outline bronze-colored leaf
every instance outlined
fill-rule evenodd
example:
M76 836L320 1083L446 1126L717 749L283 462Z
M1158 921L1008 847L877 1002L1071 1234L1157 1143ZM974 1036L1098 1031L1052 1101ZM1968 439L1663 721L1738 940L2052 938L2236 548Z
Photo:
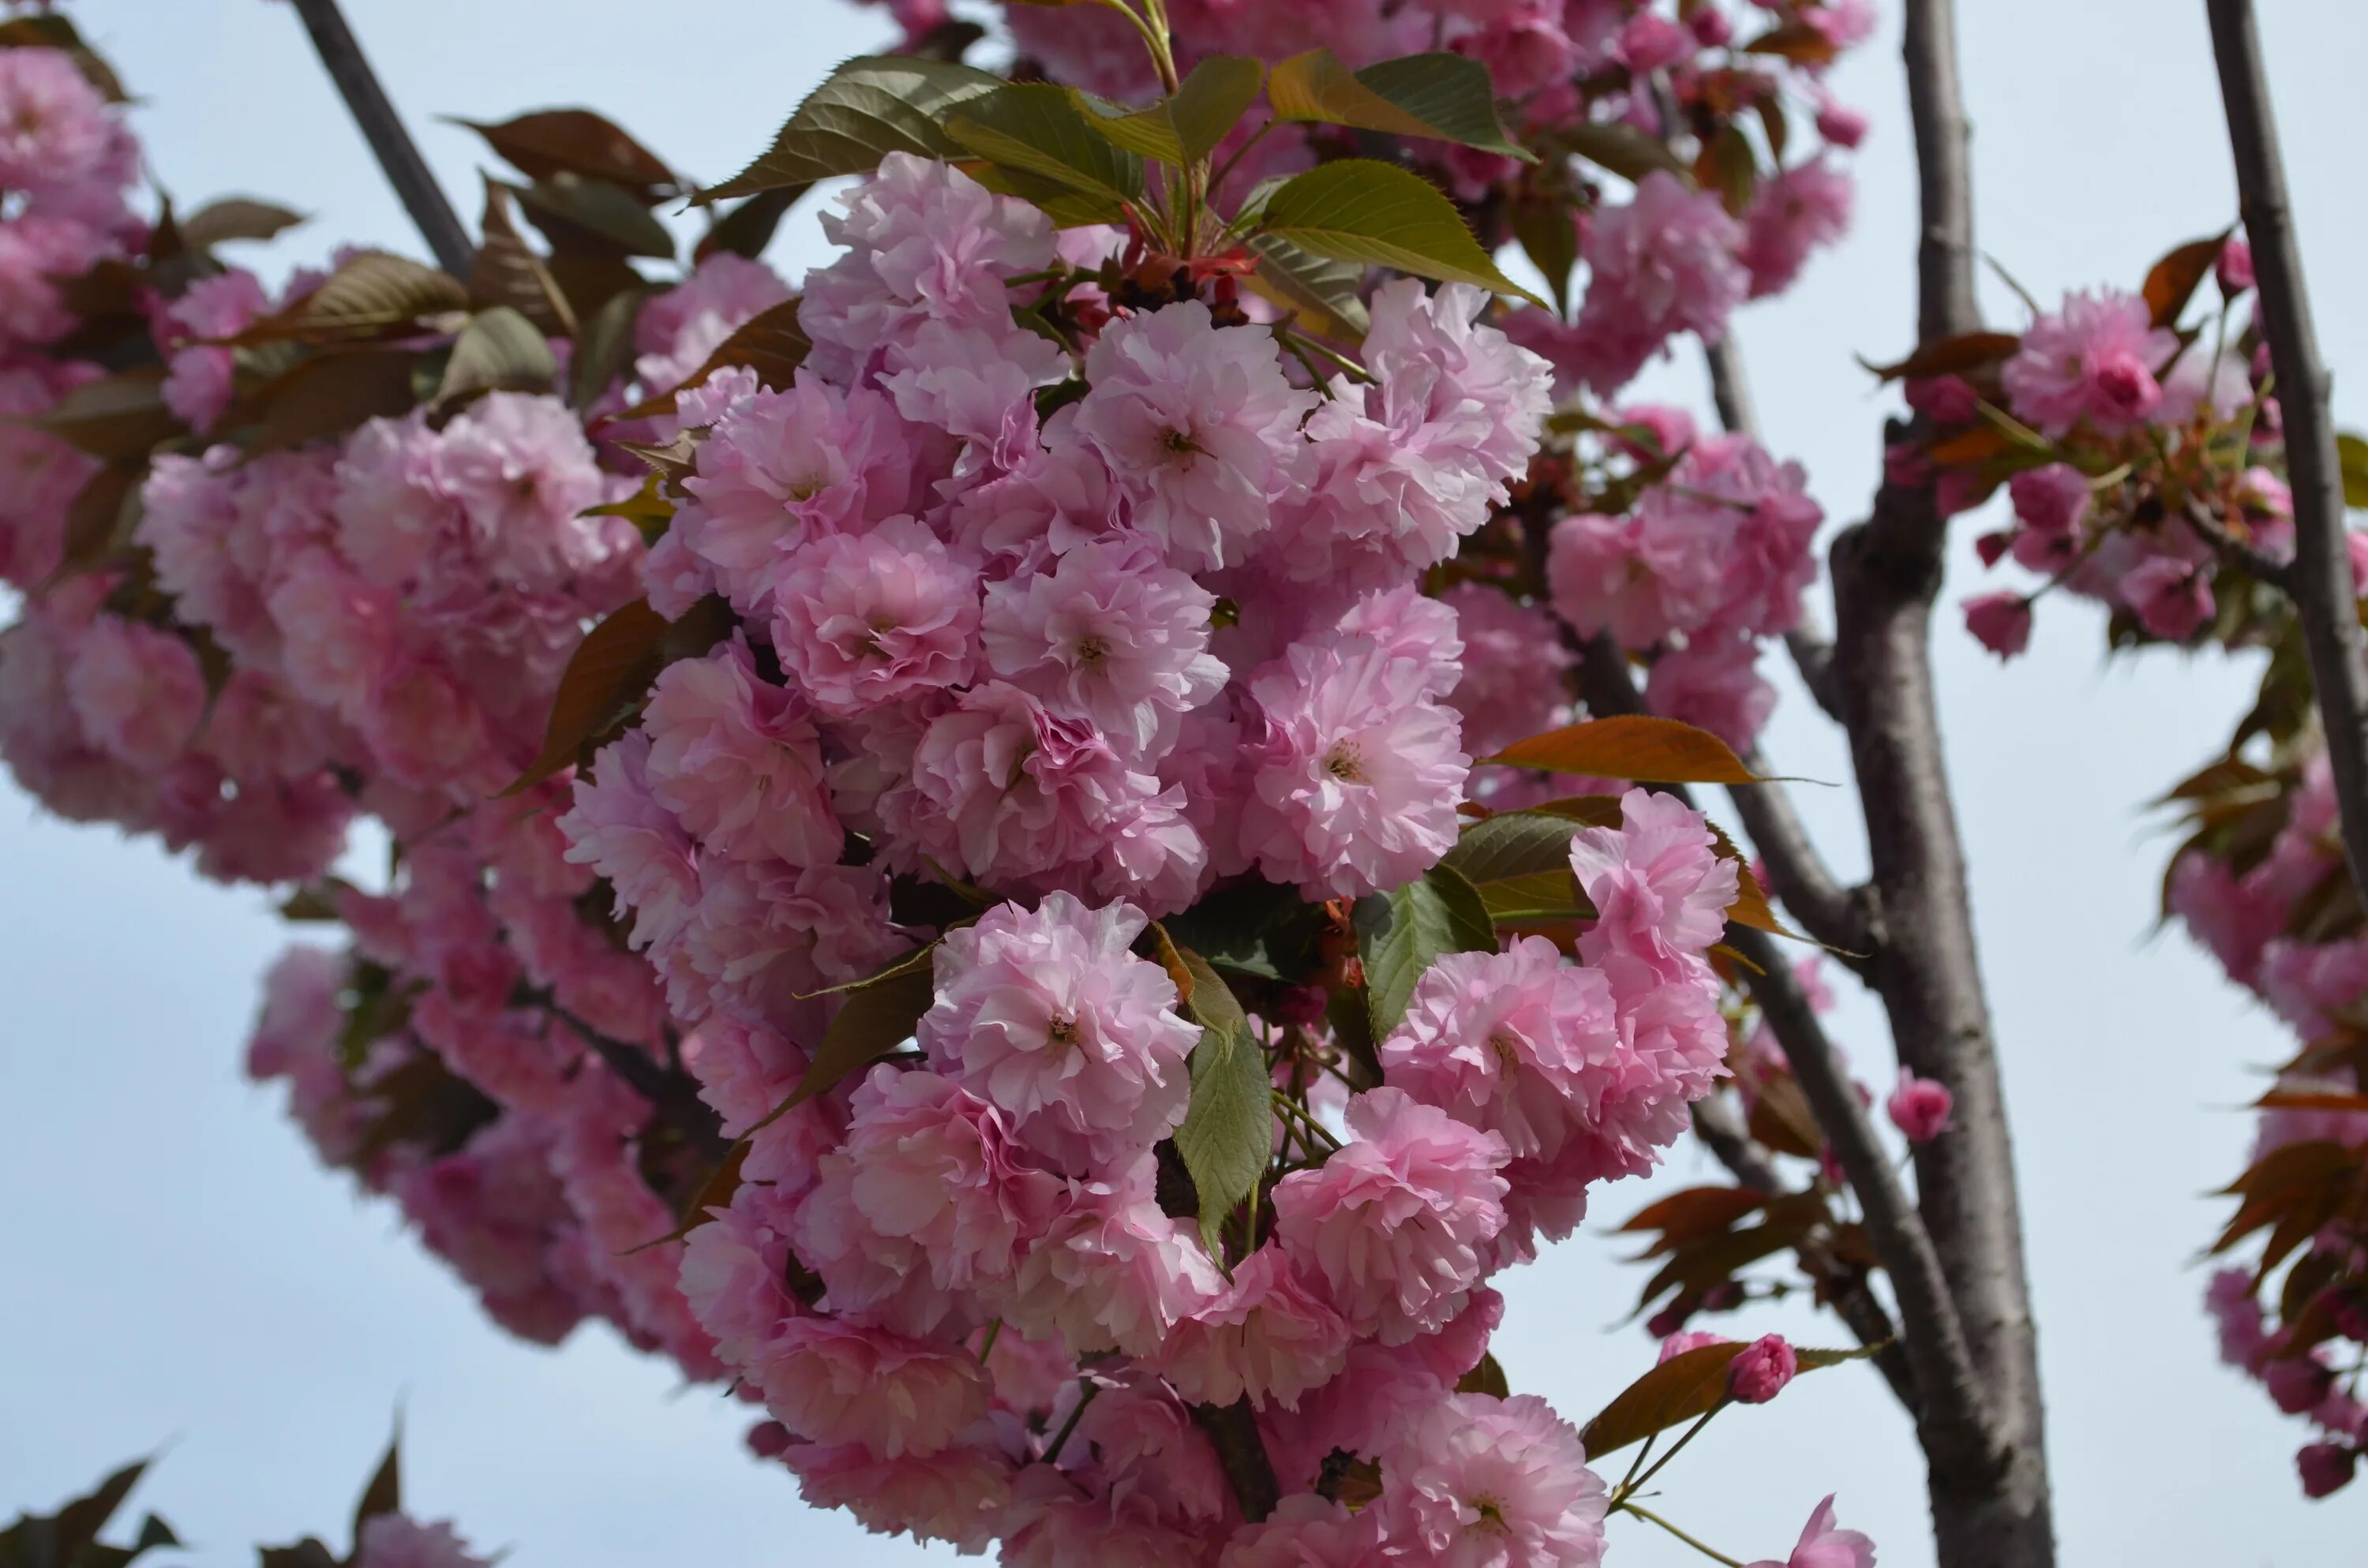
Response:
M257 393L253 404L261 408L260 418L247 449L256 454L296 448L313 441L342 437L374 417L400 417L418 403L413 373L424 357L410 349L371 347L321 354L303 361Z
M1628 1445L1708 1414L1725 1399L1730 1362L1747 1346L1737 1342L1702 1346L1661 1362L1619 1394L1581 1430L1581 1441L1590 1463ZM1875 1347L1847 1350L1799 1349L1796 1353L1798 1369L1804 1373L1873 1355Z
M641 598L622 607L592 629L571 658L555 694L541 748L533 763L502 794L506 798L518 794L576 762L584 747L635 708L670 658L698 656L726 634L734 620L728 608L712 597L691 608L680 620L669 623Z
M635 419L676 412L679 393L700 386L719 370L732 366L754 369L761 385L777 390L789 388L812 346L798 322L799 300L792 298L764 311L734 332L683 382L621 413L617 418Z
M233 197L215 199L178 222L183 243L202 251L225 243L267 241L288 229L305 221L303 215L284 207L250 198Z
M515 222L508 188L486 177L480 244L472 260L469 282L470 304L480 310L502 305L518 311L547 335L575 336L579 327L573 308L540 255L526 239Z
M914 955L905 955L843 993L844 1000L815 1049L796 1088L780 1108L785 1110L820 1096L910 1040L920 1018L930 1008L935 997L932 965L913 962ZM933 947L922 950L933 958Z
M1672 720L1639 715L1624 715L1588 721L1524 740L1484 760L1490 763L1646 782L1682 783L1748 783L1759 781L1725 743L1705 730Z
M1736 1222L1759 1210L1768 1196L1737 1187L1706 1187L1684 1189L1655 1201L1617 1228L1622 1233L1658 1232L1661 1237L1645 1256L1654 1256L1702 1236L1731 1229Z
M581 108L565 108L531 112L495 125L463 119L455 121L480 133L495 152L532 180L544 181L564 173L605 181L632 190L646 201L679 187L675 176L664 162L606 117Z
M2011 357L2021 346L2019 335L1995 332L1974 332L1945 337L1922 346L1905 358L1890 364L1878 366L1860 361L1884 381L1964 374Z
M2217 234L2181 244L2169 251L2151 267L2141 290L2155 328L2172 327L2205 276L2209 274L2219 258L2233 230L2224 230Z
M104 460L116 461L143 457L157 445L184 431L183 423L163 404L164 366L139 367L73 387L48 413L28 422Z

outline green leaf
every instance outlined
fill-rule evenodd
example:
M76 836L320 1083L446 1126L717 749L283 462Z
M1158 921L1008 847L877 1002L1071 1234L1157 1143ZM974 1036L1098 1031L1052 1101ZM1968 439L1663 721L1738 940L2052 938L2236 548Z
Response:
M1177 981L1181 1005L1202 1031L1188 1060L1192 1090L1187 1114L1172 1139L1195 1183L1202 1242L1212 1256L1223 1259L1222 1230L1227 1218L1255 1193L1272 1151L1273 1119L1268 1063L1238 1000L1207 960L1193 949L1176 946L1164 928L1154 927L1161 960Z
M571 403L579 410L590 407L631 367L634 355L634 331L640 311L649 296L642 288L628 288L612 295L581 324L569 369Z
M1387 895L1369 895L1357 901L1352 916L1365 971L1368 1009L1375 1040L1384 1039L1401 1021L1417 980L1440 953L1455 951L1494 951L1498 944L1494 926L1480 894L1459 870L1442 864Z
M1348 262L1378 264L1434 279L1463 282L1546 303L1505 277L1480 245L1454 206L1437 187L1409 171L1372 160L1348 159L1324 165L1287 180L1269 198L1261 222L1266 232L1315 255Z
M1583 722L1521 741L1487 758L1486 762L1645 782L1735 784L1759 781L1724 742L1703 730L1674 720L1637 715L1624 715Z
M1579 890L1570 866L1569 846L1578 824L1565 818L1509 812L1468 824L1442 863L1469 879L1497 926L1548 926L1592 916L1594 909Z
M1492 1354L1484 1353L1480 1360L1456 1384L1456 1392L1486 1393L1500 1399L1509 1397L1509 1387L1502 1368Z
M1758 174L1756 153L1739 125L1730 120L1704 143L1693 169L1695 181L1702 188L1717 191L1728 213L1740 218L1749 206Z
M1212 55L1197 64L1171 97L1147 109L1130 113L1120 108L1107 113L1098 100L1081 98L1088 123L1097 132L1121 148L1180 167L1207 157L1256 99L1266 76L1262 62L1244 56Z
M1246 244L1258 257L1256 269L1246 280L1251 289L1270 301L1294 312L1299 327L1314 335L1349 345L1360 343L1370 327L1370 314L1358 291L1367 272L1364 265L1326 259L1269 233L1251 233Z
M556 246L575 243L610 250L623 256L671 260L676 256L675 237L631 190L609 181L563 172L530 186L510 187L529 217Z
M434 401L439 405L449 405L473 393L495 390L549 392L556 375L557 364L543 333L519 312L507 306L495 306L475 313L456 338Z
M1702 1346L1661 1362L1623 1391L1588 1424L1579 1436L1589 1461L1659 1432L1702 1416L1725 1402L1730 1362L1748 1346L1742 1341ZM1848 1350L1796 1349L1798 1369L1803 1373L1873 1356L1871 1347Z
M2347 506L2355 509L2368 509L2368 440L2355 434L2346 432L2337 435L2337 443L2344 497Z
M1561 195L1543 193L1517 198L1510 206L1510 226L1525 255L1548 282L1558 315L1568 318L1571 278L1578 258L1577 233L1572 205Z
M1555 150L1578 156L1632 182L1639 182L1655 171L1666 172L1683 179L1690 177L1688 167L1661 140L1622 121L1583 121L1559 126L1547 133L1545 142Z
M703 261L718 252L729 252L755 260L767 249L786 212L812 188L807 185L791 185L767 189L742 201L720 217L696 244L693 261Z
M1002 78L959 63L906 57L864 57L845 62L800 106L776 137L773 146L733 179L697 193L696 204L838 176L873 172L887 153L904 151L931 159L957 156L959 149L945 135L941 123L952 108L1005 86Z
M1326 49L1320 48L1277 63L1267 85L1269 100L1281 119L1328 123L1393 134L1446 141L1532 162L1535 155L1508 138L1498 119L1487 69L1469 57L1450 52L1429 52L1385 61L1352 74Z
M935 945L903 957L851 985L838 988L845 1000L825 1032L795 1089L778 1110L786 1110L828 1091L841 1081L911 1040L918 1021L934 1002L933 963Z
M945 123L945 131L962 149L1005 166L1051 180L1117 212L1121 204L1141 199L1144 173L1140 156L1098 133L1069 90L1045 84L1011 84L963 104Z
M400 1512L402 1508L400 1451L401 1433L400 1422L380 1463L358 1502L353 1519L353 1528L358 1546L360 1533L365 1524L372 1518Z

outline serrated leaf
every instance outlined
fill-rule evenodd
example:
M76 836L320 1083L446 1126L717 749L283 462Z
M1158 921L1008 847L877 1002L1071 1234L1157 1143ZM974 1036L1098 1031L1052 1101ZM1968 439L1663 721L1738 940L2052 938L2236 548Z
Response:
M1105 113L1094 100L1081 100L1088 126L1118 147L1180 167L1207 157L1256 99L1265 78L1265 67L1257 58L1212 54L1196 64L1173 95L1149 109Z
M1581 1432L1580 1439L1590 1463L1630 1444L1708 1414L1725 1399L1730 1362L1748 1346L1743 1341L1698 1346L1657 1365L1617 1395ZM1797 1370L1805 1372L1863 1358L1875 1353L1871 1347L1847 1350L1797 1349Z
M796 1087L780 1108L784 1110L811 1100L906 1042L934 1001L933 962L935 945L896 960L842 991L845 1000L825 1030Z
M945 135L941 121L954 108L1003 87L1004 79L960 63L907 57L864 57L845 62L798 108L775 138L773 146L733 179L697 193L696 204L848 175L871 173L888 153L904 152L928 158L952 158L960 151Z
M1499 272L1447 196L1418 176L1388 164L1358 158L1327 163L1283 182L1266 201L1261 228L1309 253L1342 261L1377 264L1433 279L1463 282L1545 303Z
M2153 326L2162 329L2173 326L2203 280L2216 264L2233 230L2225 229L2217 234L2181 244L2160 257L2150 268L2142 287L2142 295L2149 310Z
M1441 51L1395 58L1351 74L1328 49L1320 48L1277 63L1268 81L1268 97L1279 119L1336 124L1395 135L1428 138L1477 148L1532 163L1535 155L1508 138L1497 117L1494 94L1486 68L1468 56Z
M564 173L606 181L651 196L677 186L676 177L665 163L613 122L592 110L574 108L534 111L495 124L461 119L454 121L480 134L495 153L532 180L543 181Z
M184 244L202 251L225 243L267 241L289 228L305 222L304 216L290 209L251 198L230 197L211 201L178 222Z
M1099 135L1088 122L1087 113L1066 89L1045 84L1011 84L962 104L945 122L945 133L962 149L1003 165L1048 179L1099 202L1117 204L1140 199L1143 190L1144 166L1138 154Z
M1578 156L1628 180L1638 183L1654 171L1667 172L1683 180L1691 177L1687 165L1661 140L1622 121L1581 121L1556 127L1547 134L1546 142L1556 150Z
M1352 916L1365 972L1368 1011L1375 1040L1384 1039L1401 1022L1417 982L1441 952L1494 950L1497 948L1497 934L1484 902L1465 876L1443 864L1387 895L1369 895L1357 901Z
M799 300L793 297L757 314L730 335L700 367L677 385L617 415L620 418L641 418L676 412L679 394L701 385L719 369L737 366L754 369L761 385L777 390L789 388L812 346L799 324Z
M764 190L742 201L720 217L694 246L693 262L702 262L714 254L728 252L754 260L759 257L771 242L780 222L792 206L813 187L807 185L792 185Z
M528 243L514 221L508 188L488 176L485 180L480 244L472 258L469 281L470 303L480 310L500 305L516 309L547 333L574 337L579 329L573 309L540 255Z
M393 335L413 330L424 320L464 309L469 301L465 286L449 274L408 258L382 252L365 252L348 258L317 289L277 316L258 324L242 337L258 341L289 335L315 340Z
M62 556L51 580L56 581L94 568L113 558L131 540L141 513L141 487L149 468L145 452L100 467L79 490L67 508Z
M1272 234L1258 233L1249 235L1246 244L1258 257L1256 270L1244 279L1252 290L1269 301L1292 312L1301 329L1315 336L1348 345L1360 343L1370 327L1370 314L1358 292L1367 270L1364 265L1320 257Z
M495 306L475 313L456 337L436 395L436 403L444 406L478 392L489 391L549 392L558 368L544 333L518 311L507 306Z
M1201 1242L1212 1256L1223 1258L1222 1230L1225 1220L1258 1189L1272 1148L1273 1122L1267 1062L1241 1006L1224 980L1199 952L1174 946L1162 931L1163 956L1179 965L1190 983L1178 987L1187 1011L1202 1031L1190 1056L1190 1098L1186 1117L1171 1136L1196 1186Z
M1724 742L1704 730L1674 720L1639 715L1623 715L1583 722L1519 742L1484 761L1491 763L1645 782L1679 783L1748 783L1759 781Z
M529 218L555 245L571 243L610 248L621 256L671 260L677 251L672 233L627 188L611 182L563 172L529 186L509 187Z
M419 402L414 374L424 357L412 350L374 347L320 354L303 361L257 392L248 406L260 409L260 417L247 443L248 451L258 454L296 448L315 440L341 437L374 417L400 417Z

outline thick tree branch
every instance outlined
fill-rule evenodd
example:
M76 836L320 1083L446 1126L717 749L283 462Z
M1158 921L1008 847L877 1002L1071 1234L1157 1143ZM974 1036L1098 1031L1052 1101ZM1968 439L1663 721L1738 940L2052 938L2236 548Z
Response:
M1918 335L1922 344L1977 329L1980 322L1975 293L1975 256L1973 235L1969 134L1959 83L1952 0L1907 0L1904 52L1918 172L1920 226L1918 255Z
M1863 976L1868 972L1875 936L1861 890L1842 888L1827 868L1781 785L1731 785L1727 791L1748 835L1767 871L1771 890L1809 936L1830 949L1840 963ZM1746 759L1755 772L1765 772L1765 765L1755 752Z
M475 247L399 118L335 0L293 0L294 8L305 26L318 53L410 217L439 265L448 273L466 278Z
M2362 628L2350 561L2341 477L2329 408L2329 379L2316 339L2251 0L2205 0L2248 237L2253 254L2260 314L2271 350L2294 503L2296 548L2287 586L2301 624L2329 757L2346 854L2355 887L2368 901L2368 666L2363 666Z

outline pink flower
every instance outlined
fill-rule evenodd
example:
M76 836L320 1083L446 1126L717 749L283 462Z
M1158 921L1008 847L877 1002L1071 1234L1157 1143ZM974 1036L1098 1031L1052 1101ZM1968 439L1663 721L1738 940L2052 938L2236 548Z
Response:
M381 1513L362 1521L357 1531L354 1568L486 1568L491 1560L473 1555L449 1522L422 1523L399 1513ZM10 52L45 52L17 50Z
M2029 598L2017 592L1995 592L1967 597L1963 605L1967 629L1983 645L2003 660L2016 657L2027 648L2034 619Z
M1952 1107L1952 1096L1947 1087L1936 1081L1918 1077L1902 1066L1896 1085L1885 1102L1885 1113L1911 1144L1927 1142L1948 1129Z
M902 945L888 930L885 878L878 868L826 864L796 869L769 858L741 860L709 856L700 862L698 900L677 938L653 952L666 978L670 1006L677 1018L695 1022L718 1008L744 1020L803 1039L820 1026L828 1005L809 995L824 986L859 978Z
M204 713L208 689L194 653L182 638L146 624L103 614L94 618L74 642L65 684L77 721L97 744L127 764L144 769L162 769L183 753Z
M1353 1514L1340 1504L1303 1492L1284 1497L1264 1522L1242 1527L1225 1545L1217 1568L1364 1568L1383 1560L1379 1515L1370 1507Z
M1837 243L1849 229L1854 190L1850 178L1819 157L1788 169L1759 185L1746 217L1746 235L1738 256L1750 274L1750 297L1762 299L1792 286L1811 251Z
M1177 1324L1162 1347L1158 1369L1186 1399L1223 1407L1246 1396L1261 1408L1271 1403L1296 1409L1303 1392L1331 1379L1344 1364L1350 1341L1347 1325L1298 1275L1279 1247L1269 1244L1259 1248L1235 1268L1223 1296Z
M577 415L553 397L496 391L470 405L444 427L435 451L435 484L456 504L490 585L551 592L564 591L575 581L639 551L639 539L623 518L582 517L586 508L611 499L620 490L602 472Z
M1327 636L1296 643L1248 683L1264 725L1250 759L1252 791L1241 821L1242 845L1272 880L1295 883L1312 897L1360 894L1404 883L1438 860L1456 840L1469 759L1460 747L1460 717L1426 696L1429 672L1362 636Z
M1054 717L1034 697L1001 680L973 688L922 733L903 777L878 804L891 865L918 868L928 856L955 873L993 884L1131 891L1163 911L1183 907L1195 891L1208 852L1182 813L1182 792L1130 766L1106 737L1087 723Z
M162 346L170 347L170 372L161 391L166 408L196 430L207 430L229 405L233 392L233 350L189 340L226 337L240 332L268 307L268 299L259 279L242 268L195 280L160 313L163 319L156 335Z
M2063 436L2084 419L2101 436L2122 435L2153 413L2162 395L2156 375L2169 365L2179 346L2172 333L2152 325L2148 306L2136 296L2111 291L2069 293L2059 314L2041 317L2025 334L2020 348L2000 373L2015 414L2050 436Z
M651 744L645 767L651 791L708 850L733 858L772 858L793 866L835 866L844 850L844 834L830 808L816 732L793 695L759 678L746 646L735 640L700 659L677 661L660 673L642 720Z
M786 1287L789 1244L778 1222L777 1204L768 1188L744 1183L727 1209L710 1210L714 1217L690 1230L684 1244L679 1267L679 1288L695 1319L713 1337L717 1355L727 1366L746 1368L783 1324L803 1310Z
M1620 56L1632 73L1643 76L1672 64L1693 51L1694 40L1676 22L1650 11L1640 11L1622 28L1620 37Z
M1205 304L1191 300L1112 324L1087 352L1086 372L1091 389L1076 408L1074 428L1100 453L1135 504L1135 526L1155 538L1175 563L1193 571L1218 567L1244 557L1250 540L1268 527L1269 501L1286 482L1301 443L1297 428L1317 401L1314 394L1292 390L1283 373L1274 337L1262 327L1216 327Z
M1797 1370L1797 1358L1792 1346L1780 1335L1767 1335L1745 1346L1729 1364L1727 1383L1730 1397L1742 1403L1764 1403L1770 1402L1791 1381Z
M1791 1555L1782 1562L1770 1559L1752 1564L1748 1568L1874 1568L1874 1543L1861 1532L1837 1528L1834 1522L1833 1494L1827 1495L1814 1511Z
M1401 1024L1378 1048L1387 1081L1475 1128L1499 1134L1514 1156L1551 1155L1595 1117L1605 1089L1604 1065L1621 1048L1611 987L1600 972L1566 964L1552 941L1531 936L1516 941L1505 953L1444 953L1419 977Z
M2186 642L2209 622L2216 607L2209 579L2196 564L2175 555L2150 555L2123 576L2119 591L2146 631L2171 642Z
M1677 1357L1704 1346L1731 1343L1724 1335L1706 1331L1683 1331L1668 1335L1661 1343L1656 1358L1656 1365L1668 1362Z
M971 678L979 611L976 562L951 552L923 523L902 516L884 520L869 533L816 538L791 552L774 583L772 636L787 676L820 710L841 715L860 712L922 691L962 685Z
M1682 971L1679 960L1702 953L1719 940L1738 887L1737 863L1718 854L1703 816L1673 797L1633 788L1622 798L1622 826L1582 829L1573 836L1570 856L1575 875L1598 911L1598 920L1581 938L1581 958L1594 963L1609 951L1641 957L1668 974Z
M1097 1181L1082 1187L1076 1202L1031 1246L1001 1308L1007 1324L1034 1338L1057 1338L1077 1357L1114 1348L1133 1357L1153 1357L1179 1323L1216 1303L1226 1285L1190 1223L1167 1216L1153 1197L1153 1162L1145 1157L1113 1182Z
M1535 1395L1499 1399L1485 1394L1459 1393L1443 1398L1406 1428L1383 1457L1383 1494L1374 1506L1389 1540L1406 1542L1440 1568L1595 1568L1602 1560L1606 1487L1587 1465L1577 1432Z
M2224 294L2232 297L2253 287L2255 282L2255 271L2252 255L2248 241L2241 236L2230 236L2215 263L2215 278Z
M1207 653L1214 597L1181 571L1165 564L1145 540L1121 538L1081 544L1058 559L1050 571L1022 574L988 587L982 626L984 652L993 671L1035 695L1054 715L1092 724L1129 757L1155 761L1173 746L1183 714L1209 700L1226 683L1226 665Z
M1009 903L990 911L973 926L948 932L935 957L936 1002L917 1025L916 1039L938 1069L1011 1118L1014 1135L1030 1147L1087 1168L1124 1165L1181 1120L1190 1089L1184 1063L1199 1031L1177 1014L1177 989L1164 969L1128 951L1149 921L1142 911L1125 902L1090 910L1071 894L1055 892L1033 914Z
M961 1431L987 1412L986 1377L974 1357L960 1347L925 1345L889 1333L827 1318L808 1316L791 1320L759 1350L749 1369L770 1411L794 1432L815 1442L857 1444L882 1459L935 1454L951 1445Z
M1814 92L1816 109L1816 122L1819 134L1829 143L1841 148L1855 148L1861 142L1868 128L1868 121L1864 113L1833 97L1828 91L1820 86Z
M1484 1270L1480 1250L1504 1227L1506 1143L1500 1136L1469 1128L1400 1089L1383 1087L1353 1097L1345 1117L1352 1140L1318 1167L1288 1174L1273 1189L1279 1235L1285 1256L1313 1274L1355 1333L1395 1346L1439 1329L1458 1312Z
M1593 273L1573 329L1577 376L1594 391L1608 396L1632 380L1651 355L1675 332L1692 331L1710 340L1723 335L1728 314L1747 295L1748 276L1737 256L1746 233L1724 210L1715 192L1691 192L1673 176L1656 169L1640 181L1631 204L1607 206L1598 210L1581 250Z
M2334 1443L2321 1442L2305 1446L2297 1451L2296 1462L2305 1495L2314 1499L2323 1498L2340 1490L2352 1480L2359 1456L2357 1449Z
M290 682L299 694L350 721L359 718L393 662L399 605L392 594L360 578L327 549L307 549L289 559L268 596L268 612L285 642Z
M110 151L113 131L105 102L67 52L51 48L20 47L0 51L0 186L20 189L69 185L94 174Z
M734 606L748 615L765 612L778 575L777 562L808 540L840 533L860 533L892 517L911 512L921 475L905 429L882 394L863 389L841 392L802 368L789 391L756 390L725 408L699 449L696 473L683 483L693 500L678 512L672 526L689 551L714 567Z
M1463 645L1461 677L1446 699L1463 715L1462 742L1474 754L1490 754L1516 741L1554 728L1565 715L1569 700L1564 681L1572 661L1545 609L1523 605L1498 588L1481 583L1462 583L1446 589L1438 601L1454 611Z
M1718 637L1705 633L1656 659L1647 676L1645 696L1652 711L1709 731L1740 752L1755 744L1774 708L1777 693L1757 672L1758 643L1747 635Z
M651 392L672 390L690 376L730 335L758 313L791 298L791 289L768 265L720 249L701 258L691 278L649 299L634 318L635 376Z
M803 1501L815 1508L845 1508L870 1531L948 1542L960 1551L976 1553L991 1543L1011 1498L1012 1464L997 1449L964 1441L925 1457L909 1454L885 1460L860 1444L791 1444L780 1454L783 1461L800 1479Z
M934 1073L876 1065L855 1092L845 1145L852 1205L879 1234L909 1239L922 1248L937 1283L951 1290L1009 1276L1020 1250L1048 1226L1065 1196L1065 1183L1029 1165L1008 1141L999 1112Z
M570 844L566 859L591 868L614 887L619 915L630 909L635 917L631 938L637 949L667 942L683 927L699 898L699 876L692 840L677 817L654 797L647 776L651 744L647 733L635 728L598 752L590 775L576 780L573 807L558 821Z

